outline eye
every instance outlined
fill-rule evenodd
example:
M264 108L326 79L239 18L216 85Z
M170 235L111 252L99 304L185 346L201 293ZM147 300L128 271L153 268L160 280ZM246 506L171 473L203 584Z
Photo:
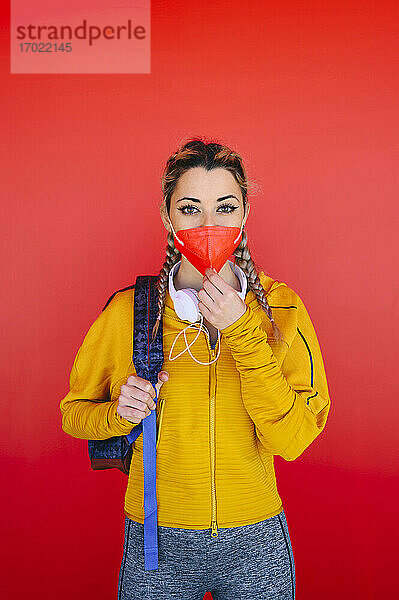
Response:
M222 212L226 214L230 214L234 212L238 207L232 204L228 203L224 203L224 204L218 206L218 212ZM186 209L194 209L198 208L193 205L186 205L182 207L179 207L178 210L182 212L182 214L188 215L189 214L196 214L191 211L186 213ZM224 210L223 211L219 211L219 209L229 208L228 212Z
M220 205L219 208L227 208L232 209L227 212L230 213L234 212L238 207L234 205L229 203L227 203ZM223 211L221 212L225 212L227 211Z
M197 208L193 205L186 205L182 207L179 207L178 209L180 212L185 215L189 214L193 214L193 212L186 212L185 213L186 209L190 209Z

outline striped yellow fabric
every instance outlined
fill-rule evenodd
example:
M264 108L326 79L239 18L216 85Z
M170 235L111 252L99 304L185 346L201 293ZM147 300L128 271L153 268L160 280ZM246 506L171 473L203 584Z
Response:
M169 360L169 352L176 335L189 324L177 317L169 291L166 295L163 323L164 370L168 371L169 379L161 388L157 404L158 434L156 479L157 483L158 525L198 529L238 526L257 522L278 514L284 506L278 492L274 467L274 454L290 461L296 459L324 429L330 407L329 391L320 348L313 325L302 300L287 284L272 279L261 271L260 278L275 320L287 343L274 343L270 321L251 290L246 295L247 310L237 321L220 331L221 354L214 365L199 365L186 352L174 361ZM135 372L132 360L132 336L134 288L117 292L89 329L76 355L70 375L70 390L60 403L63 431L81 439L103 439L129 433L133 426L116 412L121 385ZM124 512L130 519L144 523L143 435L135 443L125 497ZM191 351L199 361L208 362L215 356L205 332L201 332ZM174 346L172 358L185 348L182 334ZM191 328L186 331L188 344L198 333Z

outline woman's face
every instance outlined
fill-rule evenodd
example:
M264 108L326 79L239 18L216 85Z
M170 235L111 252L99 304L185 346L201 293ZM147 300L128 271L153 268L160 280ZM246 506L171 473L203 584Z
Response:
M219 168L209 171L200 166L188 170L180 177L171 198L170 213L170 219L176 232L182 229L213 225L222 225L232 227L240 227L243 219L245 224L250 208L248 200L245 215L241 190L234 177L227 169ZM167 231L171 231L168 220L165 202L163 202L160 209L162 220Z

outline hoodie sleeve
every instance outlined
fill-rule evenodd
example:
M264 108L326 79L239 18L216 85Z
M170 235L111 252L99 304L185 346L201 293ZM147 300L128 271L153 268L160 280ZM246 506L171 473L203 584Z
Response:
M281 366L272 351L267 334L263 328L259 311L251 309L248 305L246 311L236 322L221 330L235 360L240 376L243 401L246 409L254 423L257 436L264 447L272 454L279 455L288 461L295 460L308 447L324 428L330 407L330 401L327 381L321 351L312 322L303 302L298 294L294 293L296 298L297 325L295 334L291 342Z
M117 294L96 319L86 334L74 360L69 379L69 393L60 401L60 408L62 416L62 428L65 433L80 439L100 440L129 433L134 425L119 415L116 410L118 405L119 393L117 399L111 400L111 390L115 381L121 378L121 374L126 372L121 351L124 341L120 338L127 329L127 335L131 337L131 314L126 298L122 298L121 294Z

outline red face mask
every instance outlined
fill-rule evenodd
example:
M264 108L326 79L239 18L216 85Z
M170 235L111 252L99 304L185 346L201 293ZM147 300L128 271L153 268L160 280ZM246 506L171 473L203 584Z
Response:
M218 272L240 243L242 237L243 221L241 227L215 226L205 226L179 230L179 238L169 219L170 224L174 235L175 246L203 276L207 268L214 268Z

